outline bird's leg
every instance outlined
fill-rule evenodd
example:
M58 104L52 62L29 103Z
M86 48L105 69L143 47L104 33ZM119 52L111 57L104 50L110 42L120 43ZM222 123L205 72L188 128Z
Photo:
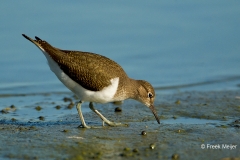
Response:
M82 123L80 126L80 127L85 128L89 128L87 129L92 128L101 128L99 127L88 126L85 122L81 109L81 104L84 102L80 101L77 103L76 109L77 107L78 114Z
M76 106L78 113L79 116L82 123L81 127L86 128L92 128L90 126L86 125L84 118L82 114L81 107L82 101L79 101Z
M103 121L103 125L104 127L104 122L108 124L110 126L129 126L127 124L117 123L109 121L109 120L102 115L99 111L95 109L92 102L90 102L89 105L90 109L98 115Z

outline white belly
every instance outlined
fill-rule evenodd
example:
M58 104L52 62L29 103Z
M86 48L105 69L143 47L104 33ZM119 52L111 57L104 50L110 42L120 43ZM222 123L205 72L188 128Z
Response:
M80 85L74 81L67 75L63 72L55 61L46 53L45 54L44 50L42 51L46 57L47 58L50 69L52 70L61 82L69 89L82 101L94 102L99 103L105 103L114 101L114 99L113 99L118 87L119 81L119 77L114 78L109 81L111 81L111 85L108 86L103 89L104 90L93 92L95 91L91 91L84 88Z

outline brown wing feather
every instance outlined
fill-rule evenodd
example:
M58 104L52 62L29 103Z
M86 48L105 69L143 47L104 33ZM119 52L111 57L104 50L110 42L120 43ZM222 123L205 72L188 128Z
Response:
M94 91L99 91L103 89L105 87L111 84L110 79L114 78L119 77L119 78L127 76L123 69L122 69L120 65L108 58L97 54L86 52L77 51L61 50L57 48L53 47L45 41L38 39L39 40L35 40L49 55L60 67L68 76L83 87L89 90Z
M85 88L94 91L98 91L111 84L110 79L118 77L120 78L126 76L126 74L119 64L105 57L97 54L86 52L76 51L60 50L60 51L65 53L64 60L63 60L59 63L58 64L65 73L79 84Z

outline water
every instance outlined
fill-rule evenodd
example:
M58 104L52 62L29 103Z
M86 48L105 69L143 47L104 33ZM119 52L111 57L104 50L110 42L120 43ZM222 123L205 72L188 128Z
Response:
M0 44L1 48L0 57L0 94L34 93L49 92L68 91L58 80L50 70L42 53L32 44L21 36L22 32L31 37L37 36L49 42L53 45L60 48L87 51L98 53L108 57L120 63L131 78L148 80L160 92L164 92L170 90L212 90L239 89L240 79L240 75L239 71L240 67L240 44L240 1L189 1L133 1L129 2L119 1L89 2L90 1L55 2L41 1L7 2L1 3L0 10Z
M72 99L73 100L74 100L69 94L67 91L66 93L62 92L63 93L57 92L59 93L55 93L31 94L25 94L19 95L21 94L13 95L7 95L3 97L0 97L2 106L0 107L0 111L5 110L3 111L6 111L2 113L0 112L0 121L13 122L13 123L18 122L40 122L62 120L64 115L73 115L77 117L77 113L75 105L71 106L73 107L68 107L70 103L69 101L64 103L63 98L63 97L67 97ZM85 103L83 106L84 106L84 111L88 111L89 113L90 109L86 106L89 104ZM6 104L14 104L14 107L6 106ZM38 118L43 116L43 119ZM60 106L57 109L56 106ZM39 107L39 109L36 108Z

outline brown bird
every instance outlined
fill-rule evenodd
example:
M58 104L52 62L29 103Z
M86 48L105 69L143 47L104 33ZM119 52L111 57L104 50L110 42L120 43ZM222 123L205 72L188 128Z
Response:
M112 122L105 118L99 111L95 109L92 102L101 103L106 103L111 102L122 101L126 99L134 99L142 103L150 108L156 119L159 124L161 124L154 107L155 92L151 84L146 81L142 80L136 80L129 78L121 66L112 60L108 58L98 54L88 52L65 50L60 49L52 46L47 42L35 36L35 40L30 38L24 34L22 34L25 38L35 44L43 53L47 59L50 68L64 85L76 95L80 100L77 104L76 108L77 108L80 119L82 123L82 127L87 128L94 128L87 125L83 117L81 109L81 104L85 101L90 102L89 105L90 109L96 113L103 121L103 126L106 122L110 126L123 126L126 124Z

